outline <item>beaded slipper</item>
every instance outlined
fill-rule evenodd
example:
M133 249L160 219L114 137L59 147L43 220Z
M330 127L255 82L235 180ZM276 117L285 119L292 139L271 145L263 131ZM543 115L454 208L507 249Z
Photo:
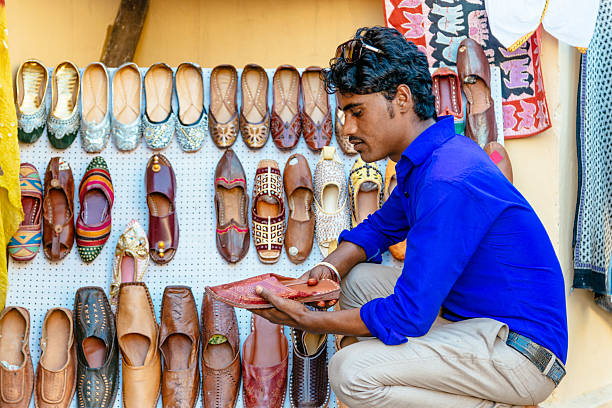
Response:
M328 256L338 245L337 239L341 232L350 227L350 218L348 206L347 182L342 163L339 158L334 147L327 146L322 149L319 161L316 166L314 176L314 197L316 222L315 227L315 235L321 252L324 257Z
M182 63L177 69L175 79L175 88L177 93L178 103L178 119L176 122L176 134L177 140L182 149L187 152L193 152L197 151L201 148L208 133L208 116L204 108L203 99L204 87L201 68L195 64L189 63Z
M113 106L112 115L112 136L117 149L123 151L130 151L136 148L140 142L141 136L141 95L142 87L141 80L142 78L138 66L133 63L127 63L120 66L115 72L112 82L112 89L113 95L112 100Z
M108 74L105 65L99 62L95 62L87 66L83 74L81 83L82 89L82 102L81 135L82 146L85 151L89 153L97 153L102 151L106 146L110 137L110 86Z
M366 163L359 157L355 162L349 176L349 187L351 203L352 227L356 226L381 207L383 200L383 178L382 174L375 163Z
M175 132L175 118L173 114L172 107L173 74L172 70L167 64L161 63L157 63L150 67L144 77L145 103L145 112L143 116L143 135L148 147L154 150L159 150L163 149L169 145Z

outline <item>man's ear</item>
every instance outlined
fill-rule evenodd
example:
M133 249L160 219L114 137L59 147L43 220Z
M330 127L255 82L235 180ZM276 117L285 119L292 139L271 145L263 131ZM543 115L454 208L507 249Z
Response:
M401 84L397 87L397 91L394 100L398 107L398 111L401 113L405 113L413 110L413 106L414 104L412 94L409 87L405 84Z

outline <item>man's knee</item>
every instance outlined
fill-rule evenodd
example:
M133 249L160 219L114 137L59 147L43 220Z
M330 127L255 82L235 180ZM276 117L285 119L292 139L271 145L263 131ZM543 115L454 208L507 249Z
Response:
M376 386L367 382L363 367L359 364L362 359L359 357L358 345L345 347L334 354L330 360L328 370L330 384L337 397L343 402L352 407L366 406L359 402L370 401L372 396L376 391Z
M356 382L355 371L350 365L352 359L350 353L350 346L335 353L330 360L328 370L330 384L335 394L341 401L346 403L348 398L351 398L355 396L354 391Z
M370 281L377 278L375 271L375 268L380 265L365 263L360 263L353 267L349 273L343 278L341 285L342 293L339 300L341 309L349 309L359 307L367 302L369 298L367 295L372 285Z

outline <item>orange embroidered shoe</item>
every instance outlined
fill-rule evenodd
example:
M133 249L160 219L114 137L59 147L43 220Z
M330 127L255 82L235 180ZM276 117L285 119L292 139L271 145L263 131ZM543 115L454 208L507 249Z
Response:
M80 214L76 222L76 241L79 253L84 262L90 263L99 255L110 235L111 227L111 210L114 199L114 192L111 177L106 162L100 155L93 158L87 168L79 187Z
M32 164L26 163L21 163L19 174L22 206L24 211L24 219L18 229L9 242L7 249L12 258L17 261L28 261L34 258L38 253L42 239L41 227L42 205L43 191L40 177L36 169Z
M247 309L259 309L272 307L267 300L256 293L256 288L260 286L276 296L297 301L301 303L309 303L332 300L337 300L340 295L340 285L332 279L321 279L315 286L309 285L307 281L291 277L287 277L272 273L268 273L212 287L206 285L205 290L206 294L219 301L232 306Z
M255 178L255 184L253 190L253 196L252 209L253 239L260 261L264 263L274 263L278 261L283 246L285 231L285 207L283 197L283 185L280 170L276 160L261 160L258 165Z
M388 199L397 184L397 178L395 168L396 163L389 159L387 165L385 175L385 186L384 195L385 201ZM393 257L402 262L405 258L406 244L406 240L391 246L389 250Z

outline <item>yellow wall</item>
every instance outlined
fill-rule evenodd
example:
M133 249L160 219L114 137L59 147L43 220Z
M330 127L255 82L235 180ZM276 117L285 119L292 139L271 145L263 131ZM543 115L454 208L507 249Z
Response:
M226 63L241 67L249 63L257 63L266 67L274 67L286 63L301 67L312 65L325 66L333 55L337 44L349 38L359 26L385 24L381 0L309 0L303 1L251 0L151 0L149 11L135 58L137 65L148 66L157 62L165 62L173 66L185 61L192 61L206 67ZM54 0L52 5L40 0L14 0L7 2L7 9L13 67L17 67L21 60L31 57L41 59L45 64L54 66L64 59L70 59L80 67L100 58L107 28L114 20L120 0Z
M192 61L206 67L228 62L239 67L252 62L268 67L289 63L297 66L326 65L338 44L348 38L359 26L383 25L382 1L378 0L315 0L299 1L257 0L220 0L151 0L150 9L134 61L143 67L161 61L174 65L184 61ZM544 34L542 55L545 83L553 129L531 138L508 141L507 146L513 165L516 185L533 206L545 225L557 250L565 273L568 290L568 312L570 331L569 375L550 399L550 403L568 401L583 393L612 384L612 317L594 306L590 292L579 290L569 293L572 278L571 239L576 187L576 164L574 131L577 70L577 54L568 47L559 45L554 38ZM119 0L54 0L51 4L40 0L10 0L7 5L11 57L14 71L23 59L35 57L52 66L68 58L81 67L100 57L107 28L114 20Z

